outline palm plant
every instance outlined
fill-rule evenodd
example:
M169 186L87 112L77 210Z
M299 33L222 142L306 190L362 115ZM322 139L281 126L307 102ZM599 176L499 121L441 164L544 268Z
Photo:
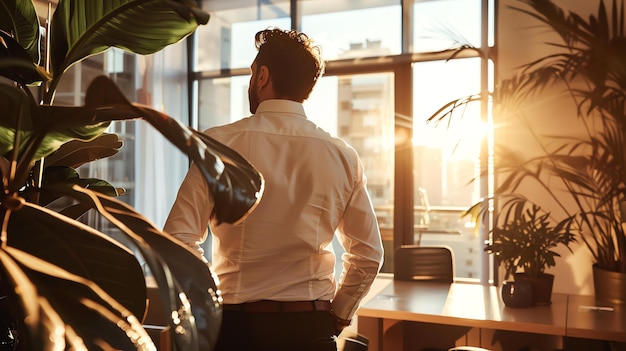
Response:
M10 303L1 310L3 322L9 319L11 332L18 332L17 349L26 350L60 349L122 349L155 350L155 344L141 324L146 308L146 282L136 256L132 251L109 237L77 220L87 210L95 211L123 233L145 261L156 281L171 332L171 350L210 350L216 337L221 315L221 300L209 266L183 244L172 238L128 205L116 199L119 190L105 180L80 178L75 168L90 161L115 154L121 146L120 139L105 132L112 121L138 119L148 122L197 164L207 180L216 205L213 215L220 222L234 223L245 217L258 201L263 189L263 178L247 161L225 146L149 107L129 102L111 80L103 76L96 78L86 92L84 106L58 106L54 104L55 91L62 76L73 64L113 47L139 54L151 54L183 39L209 20L209 14L196 7L195 0L118 0L114 1L60 0L46 35L50 45L40 48L41 36L39 20L32 0L0 0L0 75L8 79L0 87L0 172L2 180L0 199L0 289ZM72 199L71 205L60 209L51 209L60 197ZM38 85L38 95L30 87Z
M543 211L541 207L531 202L526 198L518 194L498 198L501 203L500 210L495 220L492 230L493 240L485 246L485 251L495 254L495 258L498 264L503 265L506 279L520 271L531 277L537 277L545 273L545 269L556 266L555 258L561 255L554 249L561 245L568 248L575 238L568 227L569 223L563 222L552 224L549 213ZM468 210L474 218L488 215L486 207L479 203Z
M575 234L590 252L597 267L609 271L626 273L626 235L622 211L626 190L626 35L623 0L612 0L609 10L601 0L596 13L586 19L573 12L567 12L549 0L518 0L524 6L511 6L512 9L531 16L556 35L558 39L547 43L552 52L522 66L519 74L498 83L491 97L500 119L512 115L524 124L541 146L541 153L530 158L521 156L505 147L496 150L495 171L504 178L495 191L496 198L521 192L521 187L529 182L538 185L539 191L532 194L533 201L546 209L555 205L563 215L549 219L555 228L566 229ZM530 99L552 87L562 87L570 99L586 134L581 136L540 136L536 125L524 114L523 109ZM431 117L431 121L447 120L459 115L452 113L464 105L485 98L478 95L452 101Z

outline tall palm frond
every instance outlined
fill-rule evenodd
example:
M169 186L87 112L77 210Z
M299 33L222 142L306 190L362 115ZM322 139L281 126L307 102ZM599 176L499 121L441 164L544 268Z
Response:
M573 12L567 12L550 0L518 0L519 5L509 7L539 21L541 27L556 35L556 39L546 42L549 53L522 65L514 76L498 82L489 99L500 119L515 118L528 130L542 150L537 155L523 156L505 147L495 150L495 172L502 177L494 195L507 197L519 191L523 183L529 182L539 186L540 192L533 195L539 202L550 206L557 205L562 215L552 214L554 223L568 223L568 228L577 233L599 267L607 270L626 273L626 233L622 225L626 218L622 212L626 205L626 24L623 0L610 0L611 7L605 6L605 0L600 0L596 13L585 18ZM572 102L579 119L583 124L586 134L572 137L562 136L539 135L540 128L525 116L523 110L530 100L555 87L562 88ZM442 123L462 115L454 112L465 108L466 104L482 100L479 94L468 98L461 98L449 103L430 117L428 121Z

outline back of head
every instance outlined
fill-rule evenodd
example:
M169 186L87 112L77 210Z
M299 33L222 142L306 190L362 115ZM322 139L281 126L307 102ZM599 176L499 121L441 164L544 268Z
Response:
M255 43L258 53L256 58L257 66L268 66L275 92L278 96L301 102L308 98L317 80L323 73L324 67L319 46L315 46L306 34L291 30L284 30L273 28L258 32L255 37Z

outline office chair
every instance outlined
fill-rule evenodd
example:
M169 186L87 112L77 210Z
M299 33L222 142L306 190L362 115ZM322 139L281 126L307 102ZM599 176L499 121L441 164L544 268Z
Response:
M454 273L454 263L452 249L446 246L431 246L409 245L403 245L394 250L394 263L393 268L395 280L428 282L449 283L453 283ZM420 351L447 351L447 349L422 348Z
M368 351L369 340L365 336L358 334L349 334L347 335L340 335L337 341L338 351Z
M395 250L394 255L394 280L424 281L450 283L453 283L454 273L454 262L452 249L446 246L430 246L402 245Z

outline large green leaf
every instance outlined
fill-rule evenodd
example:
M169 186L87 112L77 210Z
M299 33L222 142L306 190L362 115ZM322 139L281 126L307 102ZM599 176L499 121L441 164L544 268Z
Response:
M55 166L64 166L72 168L77 168L86 163L100 159L112 156L118 153L123 143L116 134L105 133L89 141L77 140L73 140L65 143L57 150L52 154L46 157L45 163L46 167Z
M114 47L140 54L149 54L157 52L169 45L177 42L194 32L198 25L207 23L209 19L208 13L196 7L192 1L155 0L110 0L104 1L82 0L61 0L53 16L51 31L51 69L55 79L50 87L53 91L59 77L67 68L85 58L103 51L110 47Z
M66 142L74 139L91 140L104 132L109 125L108 121L92 121L94 111L80 107L36 105L31 98L18 89L0 83L0 105L4 109L0 117L0 155L5 155L14 148L17 136L17 147L24 167L30 168L31 163L53 152ZM21 131L16 135L16 128Z
M3 296L11 302L6 304L9 308L2 312L8 312L8 316L15 325L22 332L19 337L20 349L43 350L59 350L64 349L65 343L64 333L65 327L63 320L47 300L39 295L36 284L31 280L18 263L6 250L0 250L0 271L3 278L1 282ZM6 314L3 318L7 318Z
M221 319L221 300L218 294L218 288L208 265L194 252L183 243L160 231L153 223L126 204L116 199L81 188L75 187L71 193L64 189L60 189L86 207L95 209L113 225L117 226L121 233L127 236L137 248L145 260L157 283L161 302L168 318L165 322L170 326L171 330L184 330L184 332L172 334L172 349L189 351L198 350L210 350L216 341ZM193 314L193 320L188 318Z
M45 166L43 173L43 183L40 189L31 189L27 186L25 190L27 192L31 190L39 194L39 205L46 207L58 199L62 196L48 189L48 187L55 185L61 185L69 187L73 185L77 185L103 194L107 196L117 197L125 191L117 188L107 181L95 178L82 178L74 168L63 166ZM75 219L84 213L78 213L78 216L65 213L63 214ZM56 208L61 212L65 212L57 205L53 207Z
M32 0L0 0L0 30L4 31L12 35L28 53L31 58L31 62L38 64L40 60L40 29L38 17L33 4Z
M0 75L10 79L23 85L28 84L37 83L45 80L48 76L44 69L34 63L31 58L21 45L12 37L6 33L0 30Z
M28 280L36 286L37 299L47 301L54 310L62 319L65 325L54 331L54 334L35 332L29 339L49 337L64 338L67 342L67 348L50 348L48 342L47 347L36 347L27 344L24 349L35 350L61 349L74 350L98 350L102 349L121 350L155 351L156 347L150 337L141 324L140 320L93 282L68 272L38 258L8 246L5 250L19 267ZM22 319L28 323L41 324L38 315L25 315Z
M53 264L71 273L91 280L120 302L137 317L142 319L146 306L146 291L143 271L134 254L122 245L96 230L81 223L59 215L54 211L32 204L27 203L19 210L10 213L7 232L9 233L7 244Z

